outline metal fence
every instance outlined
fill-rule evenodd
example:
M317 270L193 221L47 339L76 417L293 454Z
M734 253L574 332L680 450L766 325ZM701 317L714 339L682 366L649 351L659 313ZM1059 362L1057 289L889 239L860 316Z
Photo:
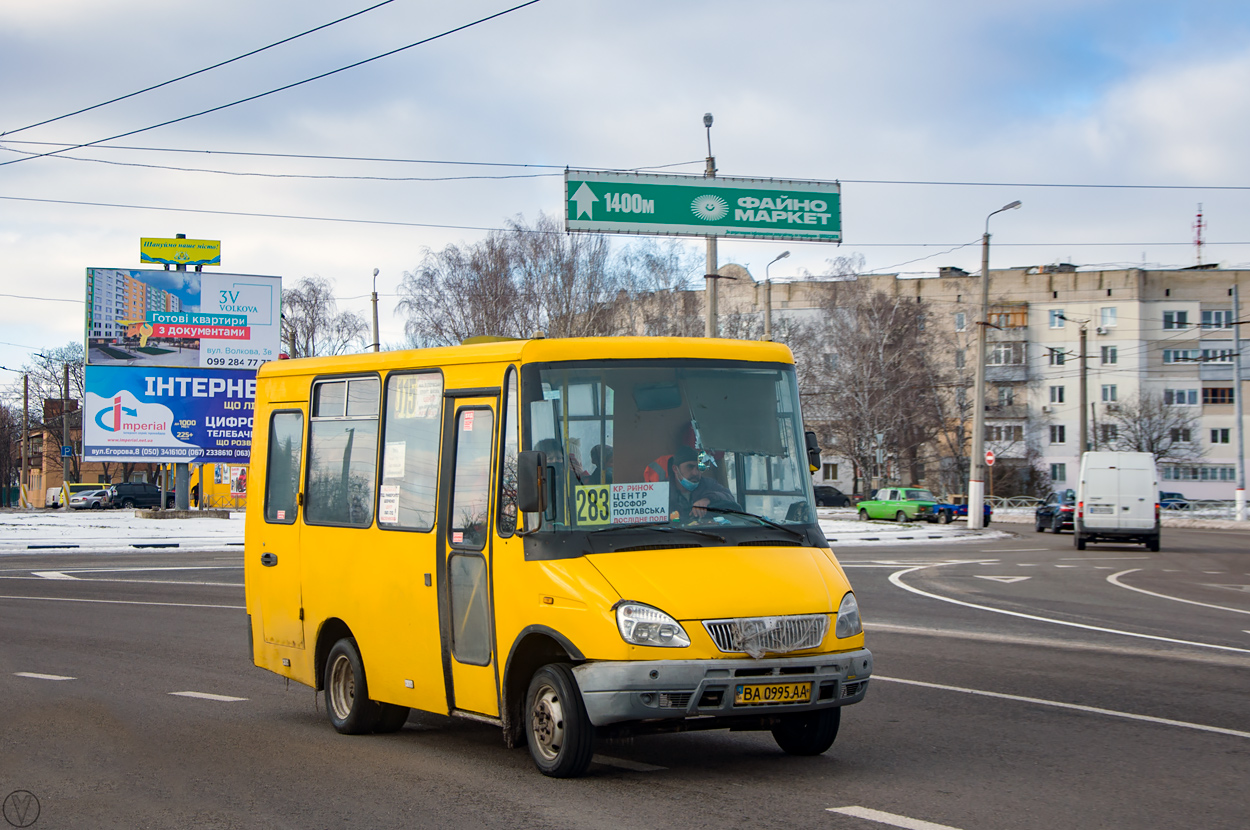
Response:
M1179 518L1236 519L1235 501L1230 500L1196 499L1194 500L1171 500L1162 506L1163 515ZM996 497L992 496L985 499L994 510L1033 510L1043 502L1039 498L1027 496L1007 497Z

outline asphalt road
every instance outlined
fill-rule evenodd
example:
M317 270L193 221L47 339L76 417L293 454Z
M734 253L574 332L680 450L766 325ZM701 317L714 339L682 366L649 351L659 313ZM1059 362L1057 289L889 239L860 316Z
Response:
M1036 534L1027 526L1014 539L908 547L847 548L838 552L858 593L877 672L865 702L846 709L838 742L824 757L792 758L781 754L767 733L699 733L604 742L587 778L561 782L538 775L524 750L506 750L495 727L416 714L396 736L346 737L332 731L312 691L250 666L244 612L240 553L2 556L0 569L0 797L22 789L39 799L37 827L150 828L485 827L514 828L920 828L1246 828L1250 776L1250 533L1191 531L1167 532L1161 554L1135 546L1096 545L1079 555L1068 535ZM3 804L5 818L33 815L31 797L20 793Z

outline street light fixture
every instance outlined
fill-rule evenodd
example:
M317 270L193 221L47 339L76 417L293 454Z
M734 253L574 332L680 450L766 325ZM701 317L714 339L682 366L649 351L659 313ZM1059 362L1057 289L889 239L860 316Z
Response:
M984 506L986 470L984 441L985 423L986 369L986 353L989 298L989 219L998 213L1019 208L1022 202L1016 200L987 215L983 237L981 285L981 304L978 325L973 404L974 408L972 446L968 492L968 527L974 529L984 528Z
M763 339L767 341L772 339L772 334L771 315L772 311L771 294L771 282L769 271L771 265L780 260L790 256L790 251L786 250L781 253L766 265L766 277L764 299L764 311L763 320L764 326Z
M380 351L379 325L378 322L378 297L376 289L376 279L380 271L376 267L373 271L372 309L373 315L373 341L372 348L375 353Z

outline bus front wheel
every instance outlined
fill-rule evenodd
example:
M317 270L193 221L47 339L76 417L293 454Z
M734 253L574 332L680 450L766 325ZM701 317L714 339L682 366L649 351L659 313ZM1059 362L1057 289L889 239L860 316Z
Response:
M331 723L338 732L345 734L363 734L372 732L379 721L380 706L369 698L362 660L353 639L345 638L335 643L326 661L324 683L327 711Z
M591 763L594 745L594 728L589 720L572 670L566 664L549 664L539 669L531 680L526 697L526 736L531 755L538 769L545 775L558 778L571 778L583 775Z
M787 754L798 756L809 756L822 754L832 746L836 738L840 724L841 707L834 707L811 712L794 714L782 716L781 722L771 730L777 744Z

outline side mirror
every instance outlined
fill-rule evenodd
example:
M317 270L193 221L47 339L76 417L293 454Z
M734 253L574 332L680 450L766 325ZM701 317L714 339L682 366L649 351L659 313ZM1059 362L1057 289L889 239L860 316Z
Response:
M808 430L805 434L805 440L810 472L814 474L821 469L821 452L816 433Z
M525 451L518 454L517 465L517 509L524 513L545 513L547 505L547 491L546 472L547 468L546 453L538 451Z

